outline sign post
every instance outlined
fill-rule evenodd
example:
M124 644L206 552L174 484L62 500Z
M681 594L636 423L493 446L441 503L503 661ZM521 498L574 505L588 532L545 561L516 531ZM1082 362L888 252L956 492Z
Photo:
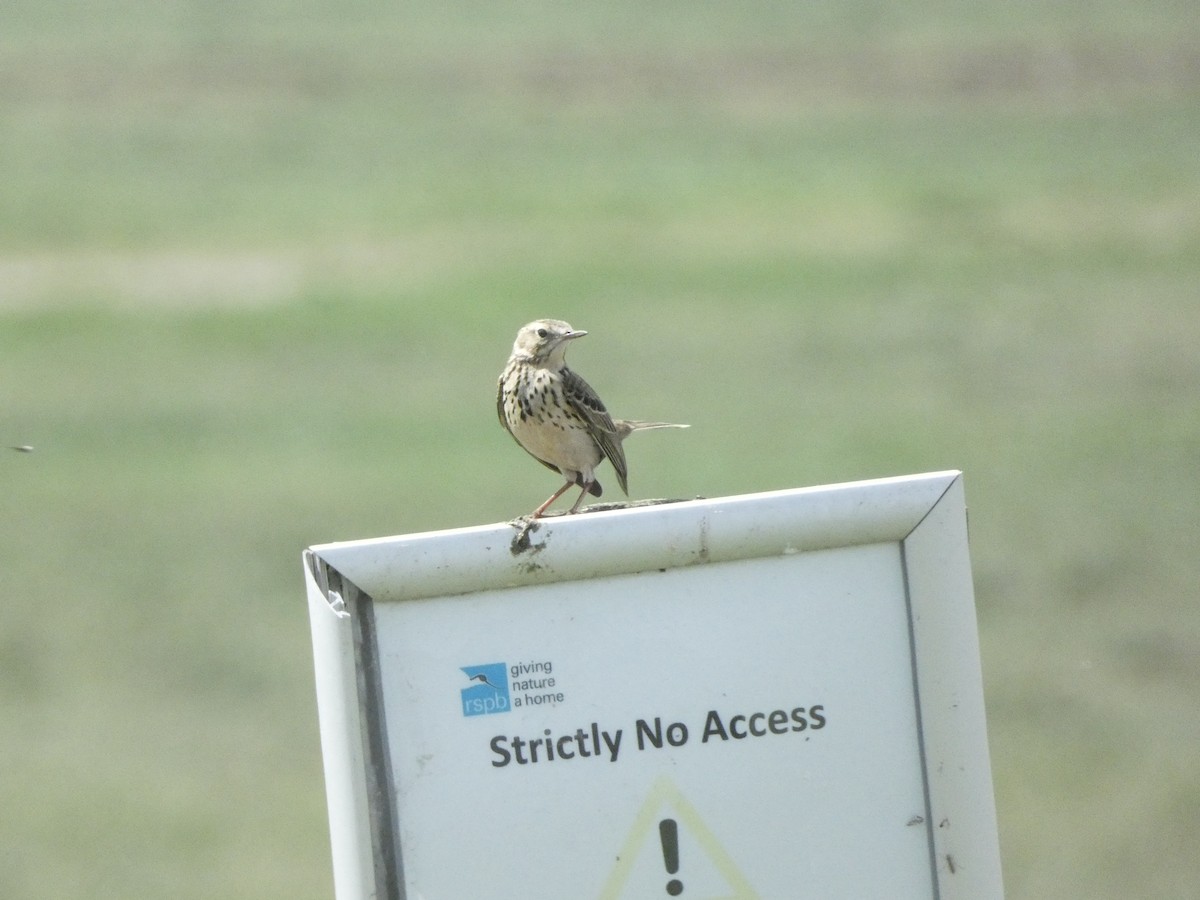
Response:
M338 898L604 898L900 898L988 900L1002 893L961 473L945 473L598 512L582 515L312 547L304 554Z

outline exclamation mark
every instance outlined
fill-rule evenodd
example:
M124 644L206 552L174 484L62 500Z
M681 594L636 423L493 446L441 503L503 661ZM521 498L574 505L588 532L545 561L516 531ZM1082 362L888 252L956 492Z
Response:
M668 874L675 875L679 869L679 855L677 825L674 819L664 819L659 822L660 837L665 866ZM671 879L666 886L666 890L669 896L677 896L683 892L683 883L677 879Z

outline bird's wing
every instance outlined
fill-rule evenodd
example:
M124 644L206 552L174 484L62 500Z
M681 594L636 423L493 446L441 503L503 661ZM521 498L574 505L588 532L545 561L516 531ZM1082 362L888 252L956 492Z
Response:
M586 381L565 366L561 373L565 397L572 407L588 423L588 431L604 455L608 457L616 473L623 492L627 493L627 467L617 427L599 397Z

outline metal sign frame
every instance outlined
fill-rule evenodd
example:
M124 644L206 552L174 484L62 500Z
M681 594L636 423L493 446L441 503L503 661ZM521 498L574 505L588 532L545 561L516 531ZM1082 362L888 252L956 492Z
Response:
M316 546L304 553L337 898L383 897L413 900L421 894L406 887L403 800L397 791L384 698L387 688L377 619L384 606L475 595L486 602L489 592L779 557L842 548L891 543L898 546L925 808L904 824L927 835L929 876L934 900L985 900L1003 897L961 472L951 471L837 485L604 511L539 520L533 528L511 523ZM738 897L758 897L748 886ZM614 887L600 896L618 896Z

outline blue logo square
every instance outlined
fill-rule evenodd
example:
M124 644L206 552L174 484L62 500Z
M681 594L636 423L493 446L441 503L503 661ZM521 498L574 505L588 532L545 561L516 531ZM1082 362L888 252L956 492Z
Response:
M486 715L507 712L511 709L506 662L460 667L467 676L471 685L460 690L463 713L464 716Z

